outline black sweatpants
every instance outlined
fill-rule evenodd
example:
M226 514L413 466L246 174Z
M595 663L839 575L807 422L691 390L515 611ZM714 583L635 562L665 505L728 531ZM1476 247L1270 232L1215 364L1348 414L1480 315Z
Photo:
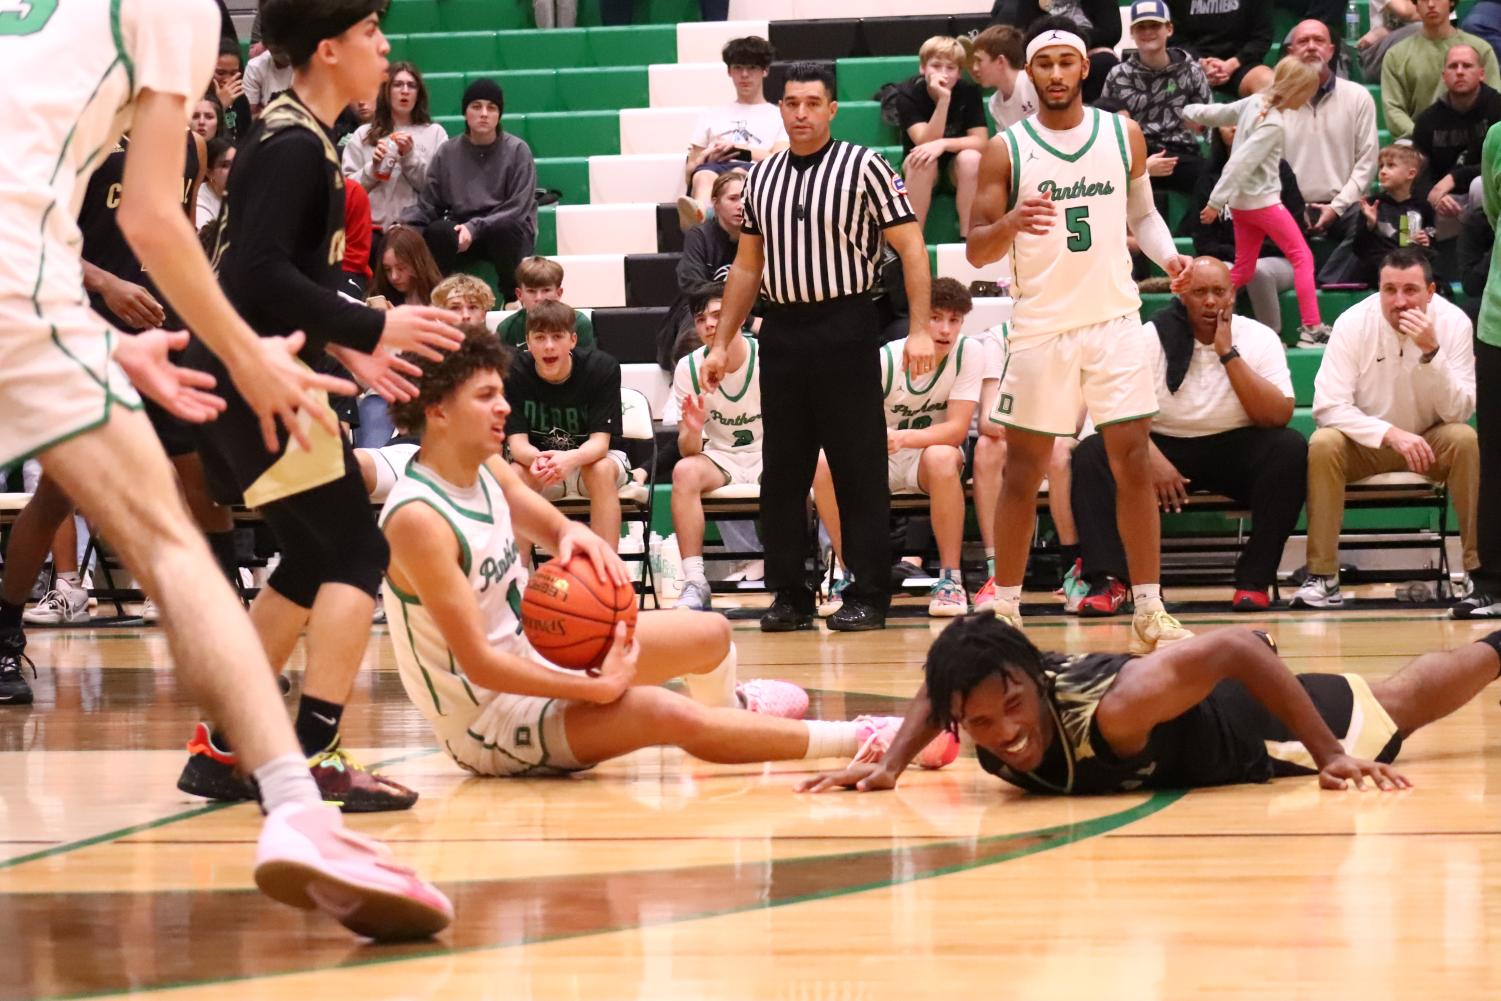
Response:
M1476 394L1476 414L1480 461L1479 510L1477 546L1481 566L1471 574L1476 579L1477 589L1492 595L1501 595L1501 517L1496 516L1501 510L1501 348L1484 343L1477 338L1475 342Z
M1186 438L1152 434L1153 443L1190 483L1190 489L1221 493L1249 506L1252 514L1252 529L1236 567L1236 587L1263 590L1272 586L1285 544L1294 530L1306 497L1307 443L1294 429L1247 427L1208 436ZM1085 573L1095 582L1107 575L1128 581L1126 558L1117 527L1114 481L1101 435L1094 435L1082 442L1072 456L1072 507L1077 524Z
M890 603L890 501L877 308L868 297L861 296L810 304L769 307L760 330L761 392L764 431L761 503L767 586L807 610L813 603L803 564L811 548L808 533L808 499L820 448L827 455L839 506L844 559L853 579L845 595L884 608Z
M460 252L454 227L460 223L445 216L427 225L422 234L443 275L451 274L465 264L478 259L490 261L495 266L501 299L508 301L514 297L516 268L523 259L533 255L536 235L523 225L494 227L475 237L468 250Z

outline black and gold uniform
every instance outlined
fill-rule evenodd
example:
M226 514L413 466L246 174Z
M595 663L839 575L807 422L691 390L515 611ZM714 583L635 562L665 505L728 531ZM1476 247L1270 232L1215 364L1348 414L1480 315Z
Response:
M1086 795L1124 792L1139 789L1176 789L1265 781L1276 777L1314 774L1318 771L1302 743L1236 680L1222 680L1200 704L1154 728L1144 751L1129 757L1117 755L1098 731L1094 712L1131 655L1091 654L1069 657L1048 653L1044 667L1051 686L1043 698L1044 709L1052 715L1055 733L1037 770L1017 773L984 748L976 749L982 768L1020 788L1039 793ZM1388 763L1394 760L1403 742L1394 723L1374 696L1364 678L1351 674L1300 674L1296 676L1325 721L1350 754Z
M213 259L228 300L260 336L280 336L303 330L307 340L299 358L310 367L327 370L326 346L338 343L369 354L376 348L384 327L384 315L338 293L344 249L344 178L332 134L290 90L273 99L239 148L231 174L224 221ZM309 607L322 583L346 583L375 595L388 551L374 520L352 450L340 437L311 425L312 449L289 448L284 430L274 453L266 450L256 415L236 391L222 363L199 342L189 349L189 364L214 375L228 406L226 412L200 430L205 462L220 500L239 500L260 509L281 544L283 559L269 585L301 607Z

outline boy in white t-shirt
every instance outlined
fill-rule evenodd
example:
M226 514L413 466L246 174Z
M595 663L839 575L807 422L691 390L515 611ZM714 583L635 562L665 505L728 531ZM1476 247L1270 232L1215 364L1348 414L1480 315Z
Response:
M729 40L721 52L736 93L735 102L705 109L694 126L685 165L685 179L689 193L677 199L681 226L687 230L705 221L713 185L719 175L734 170L743 171L789 143L779 106L766 100L763 88L775 51L765 38L750 36Z
M970 609L959 568L965 513L963 449L980 396L985 359L983 344L959 333L973 304L969 292L953 278L939 278L932 281L930 330L935 346L935 369L927 378L914 377L902 367L905 339L882 346L888 443L889 486L893 494L921 492L929 496L933 532L940 556L941 575L930 591L929 614L937 618L965 615ZM827 458L821 454L814 480L815 505L838 557L841 551L839 513ZM841 604L836 595L818 611L832 614ZM883 628L883 619L864 628Z
M994 90L988 99L988 108L998 131L1003 131L1036 113L1038 106L1037 91L1024 71L1025 63L1024 35L1011 25L992 25L975 37L973 44L972 77L981 88Z
M679 359L673 381L674 409L680 413L678 436L681 458L673 468L671 500L674 526L682 558L683 589L675 607L703 610L711 608L711 590L704 570L703 545L705 521L701 496L706 492L734 484L760 483L763 439L757 341L747 336L732 341L727 373L717 389L705 393L698 375L709 348L703 346ZM696 292L691 303L698 338L711 344L717 328L724 286L716 283Z

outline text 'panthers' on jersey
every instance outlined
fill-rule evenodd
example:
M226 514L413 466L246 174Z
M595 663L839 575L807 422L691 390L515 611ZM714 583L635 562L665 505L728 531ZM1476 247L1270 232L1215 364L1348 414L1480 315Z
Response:
M960 335L926 381L914 379L903 365L905 338L882 345L883 388L886 424L889 429L900 430L925 428L946 420L950 400L979 402L985 371L985 351L975 339Z
M673 390L675 408L679 414L686 396L702 394L707 412L704 431L708 450L720 452L759 454L762 448L763 428L757 339L746 336L747 353L744 362L733 371L726 373L715 392L704 393L699 374L707 354L707 347L701 347L680 359L674 373Z

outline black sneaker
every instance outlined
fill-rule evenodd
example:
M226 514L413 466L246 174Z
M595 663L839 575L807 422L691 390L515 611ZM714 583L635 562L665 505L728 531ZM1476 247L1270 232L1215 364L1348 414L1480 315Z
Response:
M258 798L255 787L250 780L239 773L234 752L223 750L214 743L211 730L204 722L198 722L187 746L190 756L177 782L177 788L183 792L210 800L231 802L250 801Z
M886 613L875 606L850 596L846 591L846 596L841 608L828 621L829 630L853 632L880 630L886 628Z
M787 632L814 629L814 617L810 599L806 602L796 601L793 595L785 592L779 592L773 604L760 620L760 629L764 632Z
M33 677L37 677L35 665L24 655L25 643L24 633L18 629L0 630L0 705L30 705L33 701L33 693L24 673L24 667L30 667Z
M1501 605L1493 594L1477 591L1455 603L1450 610L1450 617L1454 619L1494 619L1501 618Z

